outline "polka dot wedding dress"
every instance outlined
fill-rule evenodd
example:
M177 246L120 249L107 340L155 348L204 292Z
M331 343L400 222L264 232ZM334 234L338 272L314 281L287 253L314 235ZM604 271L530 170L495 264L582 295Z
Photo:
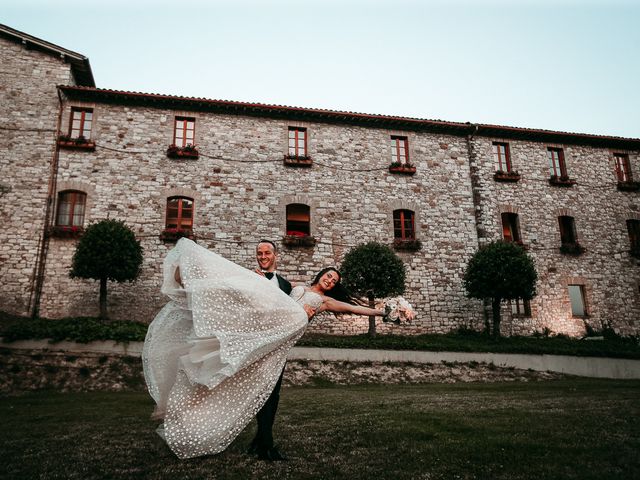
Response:
M307 316L299 303L278 289L277 285L251 271L233 263L187 239L180 239L165 259L162 291L172 299L158 314L149 327L143 350L144 375L150 393L157 404L156 412L164 417L164 424L157 430L180 459L222 452L252 419L270 395L284 366L287 353L303 333L308 323ZM178 266L184 288L175 281L174 275Z

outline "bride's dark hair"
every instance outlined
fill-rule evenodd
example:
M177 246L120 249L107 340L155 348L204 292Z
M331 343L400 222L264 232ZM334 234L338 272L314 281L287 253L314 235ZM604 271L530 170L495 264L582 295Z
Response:
M336 300L352 304L356 304L353 297L351 295L341 282L342 274L334 267L326 267L319 271L316 275L314 279L311 284L312 286L317 284L322 276L327 272L332 271L336 273L339 277L337 282L331 290L324 292L324 295L336 299Z

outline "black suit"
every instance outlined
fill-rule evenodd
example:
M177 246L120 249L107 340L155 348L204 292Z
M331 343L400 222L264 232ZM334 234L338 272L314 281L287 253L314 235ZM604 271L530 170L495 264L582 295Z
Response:
M258 427L256 435L251 445L258 450L267 450L273 448L273 440L272 429L279 401L279 396L284 370L284 368L270 396L256 416ZM282 291L288 295L292 289L291 284L283 277L276 273L279 287Z

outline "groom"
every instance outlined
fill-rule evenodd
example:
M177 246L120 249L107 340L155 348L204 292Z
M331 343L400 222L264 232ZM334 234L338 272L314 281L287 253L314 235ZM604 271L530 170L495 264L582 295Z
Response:
M286 459L274 445L272 431L279 400L279 396L284 370L284 368L273 391L268 399L256 416L258 427L256 435L250 445L248 453L257 454L259 459L269 461L282 461ZM266 277L269 281L274 282L286 295L290 294L292 287L290 283L276 272L277 264L277 246L269 240L261 240L256 247L256 258L259 268L255 269L257 273ZM308 315L312 316L313 312L305 308Z

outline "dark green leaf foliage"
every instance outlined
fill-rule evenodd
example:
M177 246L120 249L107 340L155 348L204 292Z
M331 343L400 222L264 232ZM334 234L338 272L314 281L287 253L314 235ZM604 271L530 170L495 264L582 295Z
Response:
M341 266L342 280L345 286L353 295L380 298L403 294L405 287L405 270L401 259L387 246L374 242L357 246L348 252Z
M122 282L134 280L138 275L142 261L142 247L136 239L132 230L121 221L113 220L103 220L88 227L79 242L73 258L71 277L78 277L98 280L105 278L112 281Z
M497 298L505 300L523 299L530 300L536 295L536 288L537 274L532 260L522 247L512 242L496 241L480 248L468 263L464 278L464 286L469 297L483 299L493 299Z
M457 332L444 334L406 335L383 335L372 339L366 335L347 336L320 334L307 332L298 342L299 346L327 348L348 348L394 350L481 352L546 354L588 356L602 356L618 358L640 358L640 343L638 337L622 337L615 335L608 335L604 341L592 341L569 338L564 336L544 337L512 337L495 339L476 331L462 329ZM106 322L93 318L80 317L56 320L23 318L8 322L6 326L0 323L0 335L7 341L38 339L68 340L86 342L97 340L134 341L144 341L148 326L139 322L127 321L116 321Z
M5 341L12 341L32 339L50 339L54 341L68 340L83 343L100 340L113 340L118 342L143 341L149 325L130 321L121 321L105 322L96 318L81 317L56 320L44 319L25 319L18 323L14 323L1 333Z

